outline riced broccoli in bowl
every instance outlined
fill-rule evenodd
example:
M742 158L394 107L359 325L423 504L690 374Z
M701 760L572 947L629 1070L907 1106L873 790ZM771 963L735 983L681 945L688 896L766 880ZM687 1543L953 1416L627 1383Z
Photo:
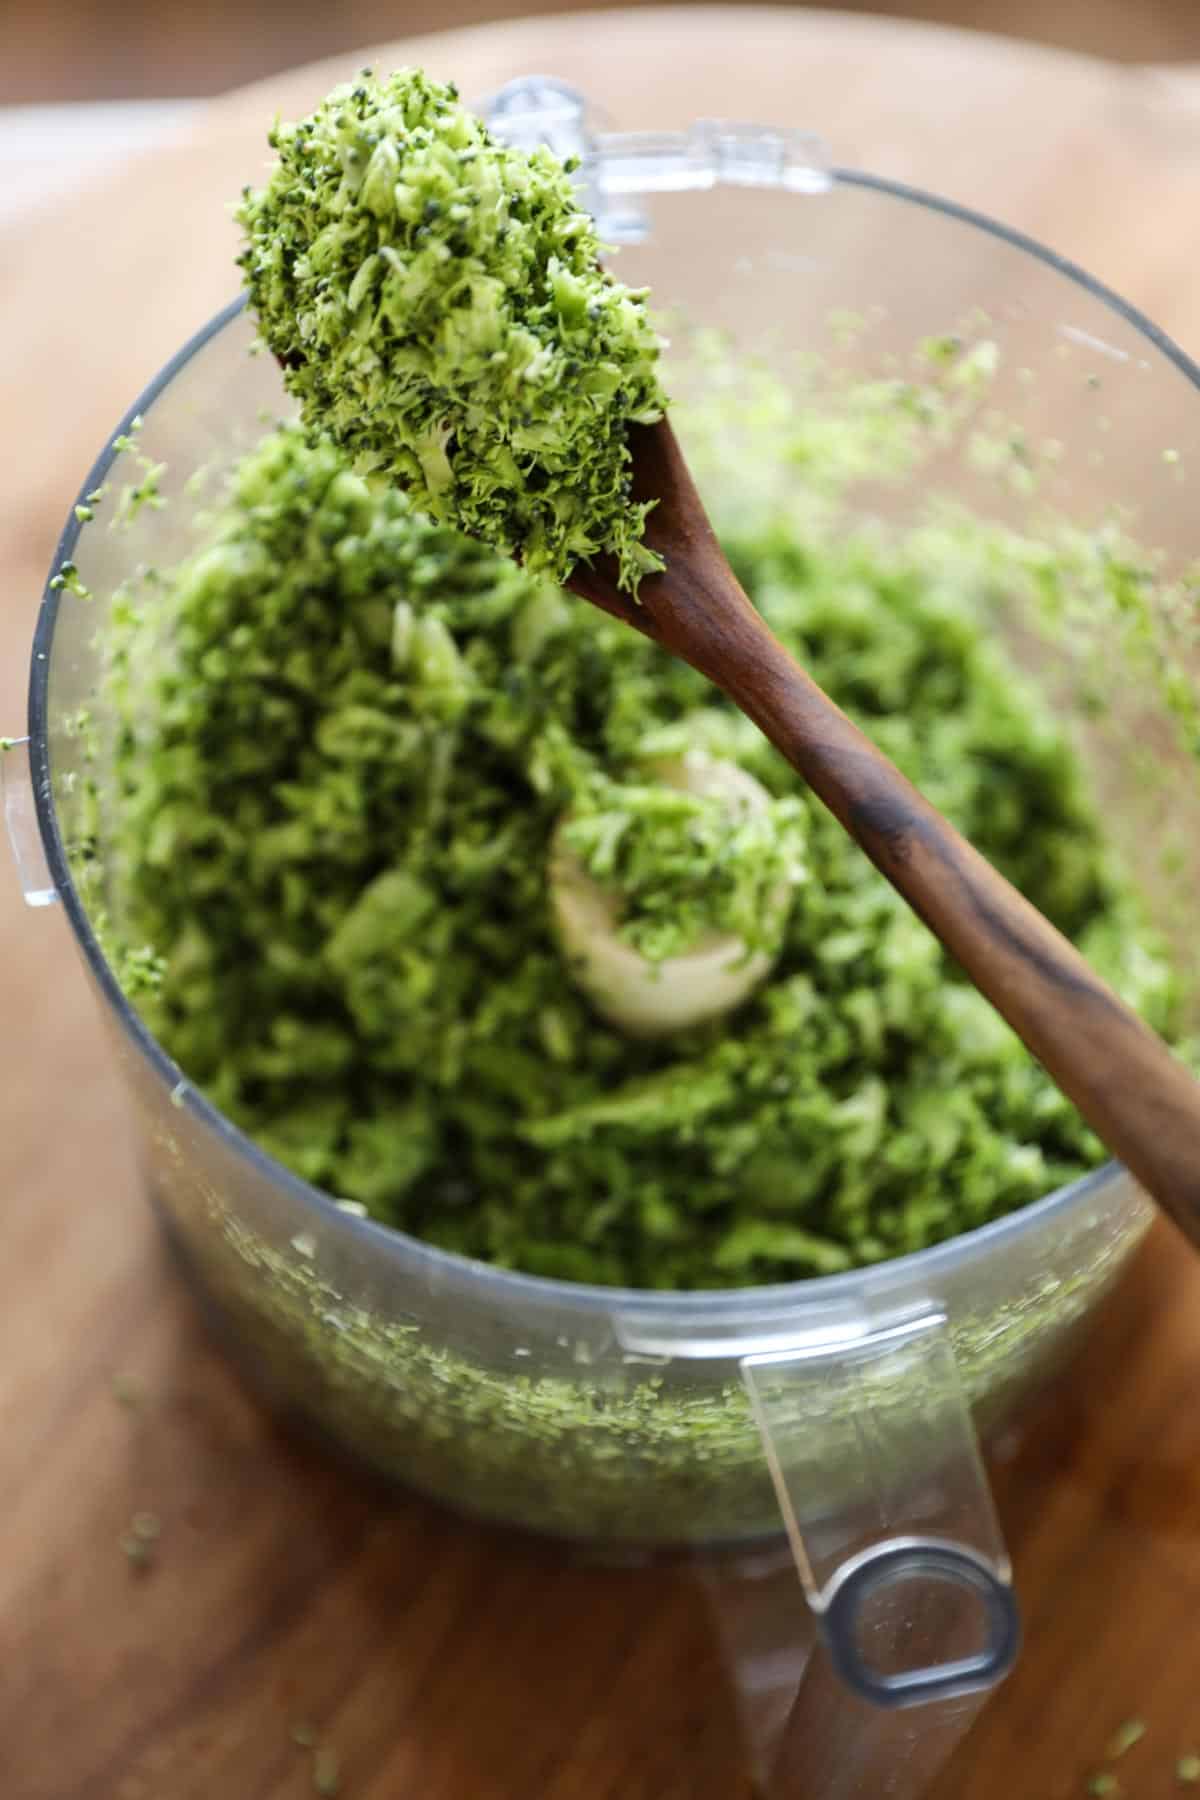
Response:
M755 729L700 677L627 629L353 474L340 451L285 424L241 461L194 554L141 589L110 624L108 701L122 722L115 763L119 931L138 957L143 1015L188 1076L262 1145L306 1179L429 1242L501 1265L580 1281L666 1288L737 1286L835 1272L925 1247L1034 1200L1099 1161L1100 1147L1018 1041ZM1076 752L1047 702L988 633L986 587L998 557L1034 581L1042 552L979 520L897 534L826 523L781 501L725 510L724 541L740 577L776 632L942 810L1157 1023L1168 1023L1171 981L1111 860ZM770 967L730 1011L658 1036L623 1030L594 1002L554 910L554 846L565 834L582 869L614 898L611 931L669 985L691 945L712 931L770 945ZM697 754L753 778L766 802L752 819L658 779L663 763Z

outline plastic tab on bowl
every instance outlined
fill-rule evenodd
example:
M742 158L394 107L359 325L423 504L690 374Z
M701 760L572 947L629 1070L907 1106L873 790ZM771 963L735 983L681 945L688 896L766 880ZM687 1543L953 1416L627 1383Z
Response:
M1019 1615L1010 1582L986 1558L962 1546L930 1538L898 1538L867 1550L844 1565L821 1599L820 1626L835 1668L846 1685L872 1705L885 1708L907 1707L984 1692L1008 1674L1016 1660L1021 1638ZM882 1640L885 1661L894 1659L895 1644L903 1643L904 1661L891 1668L881 1665L872 1654L872 1640ZM956 1646L955 1638L978 1638Z
M568 83L540 74L511 80L483 102L481 110L490 130L504 141L527 151L544 145L562 160L572 156L585 157L590 147L586 120L587 103L583 95Z
M0 786L6 830L26 903L38 909L53 904L59 897L47 866L37 821L27 737L13 739L0 737Z
M875 1707L897 1709L984 1691L1009 1673L1021 1634L1009 1565L943 1312L932 1311L878 1327L842 1344L799 1343L788 1349L745 1356L741 1365L800 1577L818 1627L843 1682Z

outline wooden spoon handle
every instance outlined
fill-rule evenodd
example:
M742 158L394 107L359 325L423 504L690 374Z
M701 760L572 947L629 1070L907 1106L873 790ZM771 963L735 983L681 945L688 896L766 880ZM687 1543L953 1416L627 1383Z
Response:
M647 596L656 638L714 679L758 725L916 911L1069 1097L1098 1135L1194 1242L1200 1244L1200 1085L1161 1041L1090 968L1073 946L930 805L779 644L723 565L729 585L711 610L698 592L685 613L673 605L663 611Z
M718 544L668 420L631 432L637 495L659 501L649 519L648 541L665 554L667 573L644 580L636 604L598 570L579 568L570 584L577 592L640 630L711 679L759 726L946 947L1107 1145L1193 1242L1200 1244L1200 1085L1157 1037L1093 972L1072 945L951 826L827 696L779 643L738 584Z
M648 636L707 676L759 726L934 933L1119 1159L1194 1243L1200 1244L1200 1085L1152 1031L1096 976L1072 945L943 819L782 647L744 593L723 556L668 420L630 431L637 498L654 500L646 538L666 559L666 573L644 579L636 602L618 590L611 571L580 566L569 582L573 590Z

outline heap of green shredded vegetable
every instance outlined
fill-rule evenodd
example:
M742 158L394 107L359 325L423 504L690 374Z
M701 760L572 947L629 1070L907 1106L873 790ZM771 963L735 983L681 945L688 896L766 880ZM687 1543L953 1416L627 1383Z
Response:
M662 565L641 541L647 506L632 501L627 427L661 417L665 403L657 372L660 345L641 294L603 272L594 222L580 206L571 172L546 149L527 151L498 143L447 87L407 69L338 88L306 118L271 131L277 160L263 189L244 189L238 215L247 239L240 261L263 338L281 362L309 426L333 437L359 469L403 487L424 511L562 580L576 561L604 551L617 556L622 585L635 590L641 575Z
M1026 1204L1099 1161L1099 1145L1019 1043L757 731L700 677L621 625L359 477L340 450L284 426L242 460L192 554L119 600L108 631L107 703L118 717L103 869L128 983L149 1023L191 1081L296 1173L433 1243L506 1266L581 1281L681 1288L732 1286L835 1272L924 1247ZM727 490L722 541L771 626L925 792L1157 1024L1167 1020L1172 983L1110 858L1064 727L988 631L989 583L1055 579L1052 550L968 518L909 531L860 528L804 503L803 484L747 505ZM627 1038L594 1011L555 935L547 883L552 838L568 817L576 856L624 899L620 930L650 957L674 955L707 929L753 934L753 919L786 873L791 900L773 972L733 1014L655 1041ZM772 798L765 829L737 830L719 810L664 791L648 770L695 747L750 772Z

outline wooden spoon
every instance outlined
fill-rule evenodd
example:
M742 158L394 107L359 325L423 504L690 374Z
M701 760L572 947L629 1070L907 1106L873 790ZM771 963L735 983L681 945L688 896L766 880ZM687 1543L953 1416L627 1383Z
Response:
M667 559L665 573L643 579L637 602L618 589L612 566L578 567L567 586L580 596L637 629L706 676L758 725L932 931L1077 1107L1088 1124L1192 1241L1200 1246L1200 1085L1153 1032L1098 978L1071 944L946 821L811 679L774 636L748 599L723 554L667 419L631 429L635 497L659 501L649 517L644 541Z

